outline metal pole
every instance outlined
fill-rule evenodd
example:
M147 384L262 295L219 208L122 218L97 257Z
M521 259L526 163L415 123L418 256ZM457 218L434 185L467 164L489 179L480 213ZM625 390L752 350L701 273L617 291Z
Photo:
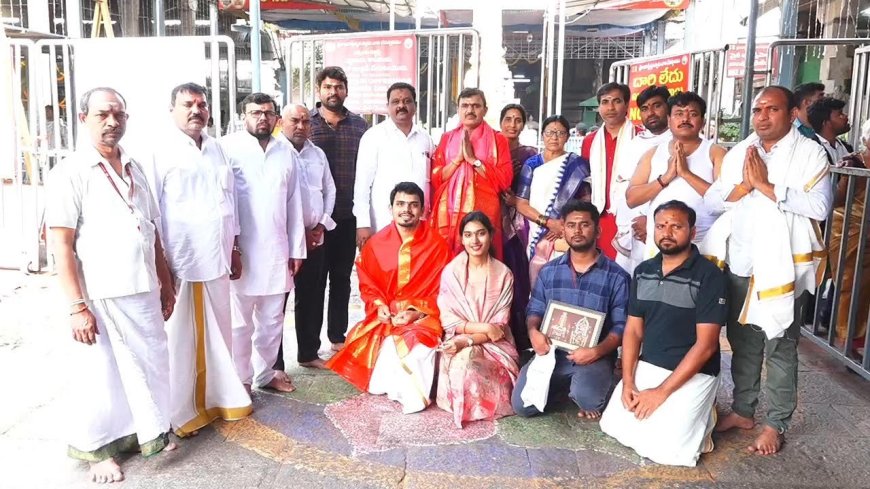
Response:
M555 103L556 109L556 113L562 113L562 101L564 78L565 46L566 28L565 24L566 16L565 12L566 6L566 0L560 0L559 11L559 39L558 62L558 72Z
M751 110L752 106L754 73L756 38L756 30L758 14L758 0L751 0L750 5L750 12L747 24L747 38L745 48L745 71L743 81L743 86L741 132L741 139L745 139L748 135L750 127Z
M252 92L259 92L261 89L261 50L260 25L260 0L249 0L249 14L251 26L250 36L251 46L251 54Z
M154 0L154 16L155 28L154 32L156 37L160 37L165 36L165 17L164 4L163 0Z
M82 38L82 32L81 4L80 0L65 0L64 9L65 7L65 27L67 37L72 38Z
M548 36L548 21L545 13L542 29L541 58L541 70L539 95L538 128L538 138L540 141L540 133L541 129L540 124L544 117L545 109L544 105L546 100L545 97L546 75Z
M389 30L394 32L395 28L395 0L390 0L390 4L389 7L390 11L389 22Z
M796 0L783 0L780 10L782 13L780 25L780 38L797 38L798 12L798 5ZM790 47L781 52L779 58L779 67L777 79L777 84L789 87L793 86L795 71L796 48ZM768 57L768 64L772 69L774 60Z
M211 85L212 99L211 103L213 123L215 128L215 133L219 138L222 134L221 100L220 83L220 48L216 37L218 34L218 8L216 2L209 2L209 18L210 34L214 39L210 44L211 70Z
M547 116L553 115L554 100L553 95L554 62L555 52L555 18L554 13L555 7L554 0L551 0L549 5L548 14L549 31L550 33L548 45L548 58L547 81Z

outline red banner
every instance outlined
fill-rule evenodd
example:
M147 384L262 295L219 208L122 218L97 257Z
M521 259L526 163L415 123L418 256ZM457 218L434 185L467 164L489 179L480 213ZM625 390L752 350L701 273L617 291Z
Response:
M745 44L738 44L732 48L728 48L726 62L726 76L732 78L743 78L745 72L746 50ZM757 43L755 48L754 71L765 71L769 69L768 56L768 51L770 43ZM774 57L773 69L776 70L776 55ZM755 77L763 77L765 74L756 74Z
M637 105L637 98L640 92L652 85L666 86L672 95L679 91L688 91L690 63L690 55L684 54L665 58L661 58L630 65L629 74L629 86L631 94L631 99L629 115L632 121L640 121L640 111Z
M399 34L374 37L346 38L324 41L323 46L323 66L339 66L343 68L348 78L349 92L345 104L350 110L359 113L368 113L387 114L387 101L386 92L390 85L397 82L406 82L416 86L417 80L418 49L416 36L412 34Z

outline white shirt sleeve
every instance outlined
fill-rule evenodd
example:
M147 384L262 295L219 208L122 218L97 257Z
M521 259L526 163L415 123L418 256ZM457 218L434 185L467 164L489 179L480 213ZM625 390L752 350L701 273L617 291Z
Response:
M323 166L324 168L322 184L323 194L323 216L318 223L323 224L326 230L333 230L336 226L336 222L330 217L334 209L336 194L336 189L333 177L329 166L324 154L320 153L324 158Z
M163 194L164 172L159 163L157 153L152 153L144 162L141 166L144 174L149 186L154 199L159 210ZM156 228L163 234L162 220L158 217L155 221Z
M287 198L287 227L289 251L290 258L299 259L305 259L307 256L307 251L305 238L304 213L302 202L302 191L300 187L300 170L299 165L294 156L290 153L291 161L288 183Z
M73 161L65 161L50 171L46 183L46 190L45 223L48 228L58 227L76 229L81 211L81 189L74 183L75 181L70 174L68 166L73 165Z
M726 200L735 187L735 185L725 184L721 176L714 181L705 194L703 198L705 207L710 214L718 216L733 207L738 202L729 202Z
M374 127L365 132L360 141L357 159L354 187L353 206L353 213L356 218L357 228L371 227L371 189L377 168L378 156L378 143L375 133L377 126Z
M777 198L777 202L781 210L787 211L819 221L827 220L833 201L833 193L831 179L829 174L821 178L809 191L779 185L774 185L774 192Z

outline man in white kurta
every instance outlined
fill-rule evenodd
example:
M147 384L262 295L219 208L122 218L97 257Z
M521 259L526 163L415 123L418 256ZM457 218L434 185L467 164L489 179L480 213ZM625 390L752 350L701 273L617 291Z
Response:
M416 111L416 90L409 83L397 82L388 89L387 104L389 118L367 130L360 141L354 186L354 204L353 211L357 224L357 243L360 248L368 237L390 224L393 218L388 202L392 190L400 182L413 182L423 189L427 207L424 211L424 217L429 215L430 189L429 177L430 161L435 149L431 136L414 123Z
M285 294L294 288L293 276L298 272L306 256L305 231L298 169L289 144L271 135L278 121L277 106L272 98L262 93L255 93L243 99L245 130L223 137L220 143L228 157L234 174L240 229L238 242L242 255L242 276L231 284L231 299L233 322L233 356L238 376L249 390L253 385L291 393L295 389L286 373L274 369L283 332Z
M297 341L297 361L302 367L324 368L324 360L318 356L322 321L314 308L301 307L302 304L315 304L320 296L317 285L321 278L325 261L324 232L334 230L337 223L330 217L335 206L336 188L325 153L309 140L311 125L310 111L301 105L288 105L282 113L282 133L277 137L288 143L299 170L307 251L307 257L303 266L295 277L295 305L294 310ZM283 370L283 360L280 353L276 369Z
M233 172L217 141L207 135L203 129L209 117L205 87L190 83L174 88L171 100L171 113L174 125L166 131L154 153L149 170L149 179L160 209L160 223L169 265L175 279L177 300L174 314L166 323L170 355L169 364L171 383L171 422L178 436L189 436L219 417L226 420L239 420L252 412L251 401L235 371L232 359L232 328L230 306L230 280L237 278L241 268L241 255L233 247L239 228L236 216Z
M640 206L633 209L627 206L625 200L625 192L642 156L651 148L670 140L672 136L668 126L668 100L670 93L666 87L653 85L648 87L638 95L637 101L644 129L631 140L625 151L616 155L614 185L612 193L614 201L611 205L615 210L617 233L613 243L617 252L615 261L631 275L638 264L644 259L643 254L646 238L647 206Z
M125 132L127 115L123 97L111 88L100 88L86 92L81 99L79 118L90 137L68 158L54 168L47 179L46 225L50 230L58 276L72 326L73 346L69 366L74 370L69 377L71 398L66 409L70 456L91 462L90 479L102 483L124 480L122 471L113 458L122 452L140 450L145 457L176 446L170 442L168 354L163 322L172 312L174 301L171 280L154 220L160 215L141 167L117 144Z
M766 366L765 387L767 410L762 431L748 449L756 454L769 455L779 451L797 403L798 355L797 346L801 336L803 292L815 290L820 259L826 255L821 243L818 222L828 218L832 203L832 189L827 158L821 146L800 134L794 125L794 97L787 88L772 86L762 90L754 99L752 121L755 132L732 148L724 160L720 175L705 195L705 205L720 215L700 247L703 255L712 255L727 264L726 274L731 302L727 327L727 336L733 352L731 366L734 389L732 412L720 419L716 429L720 432L734 428L750 429L754 426L761 382L762 366Z

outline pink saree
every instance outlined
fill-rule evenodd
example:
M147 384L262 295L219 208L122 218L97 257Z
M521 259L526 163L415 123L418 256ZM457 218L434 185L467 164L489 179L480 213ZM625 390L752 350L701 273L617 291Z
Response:
M444 340L448 340L456 335L457 328L466 322L477 322L495 324L504 329L505 335L501 340L464 348L454 355L441 354L437 393L437 405L448 412L452 412L456 426L461 428L463 422L479 420L492 420L513 414L510 397L518 375L518 354L508 325L513 292L513 276L509 269L498 260L491 258L485 284L476 286L469 283L467 269L468 255L463 251L444 268L438 302L444 334Z

